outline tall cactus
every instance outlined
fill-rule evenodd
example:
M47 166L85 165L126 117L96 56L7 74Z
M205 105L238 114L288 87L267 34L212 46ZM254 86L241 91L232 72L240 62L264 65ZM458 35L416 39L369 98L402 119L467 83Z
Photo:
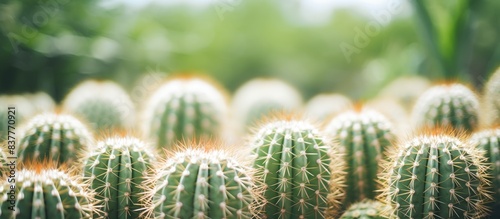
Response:
M387 206L382 203L378 201L368 200L363 200L365 201L358 202L353 204L344 212L340 218L341 219L385 219L389 218L384 214L386 214L388 210L388 206Z
M4 179L0 183L0 218L37 219L47 218L54 219L88 219L97 218L98 211L95 208L96 202L91 191L87 190L84 184L80 183L74 176L66 174L65 172L50 168L42 167L38 167L37 170L25 169L19 170L16 176L15 187L13 190L11 183Z
M145 206L150 209L148 215L155 218L237 218L239 219L250 218L255 214L253 202L257 200L258 194L254 192L253 187L254 183L251 177L251 170L247 167L240 164L234 157L222 150L202 148L207 145L197 145L195 149L189 148L176 153L163 163L160 168L156 169L149 182L151 188L149 192L149 200L153 201Z
M327 215L336 213L338 201L342 192L340 187L342 170L342 157L334 152L329 141L320 133L316 127L305 121L283 119L271 122L261 127L254 137L253 144L254 166L261 181L257 187L265 189L263 195L265 199L263 209L262 218L323 218Z
M413 110L413 118L417 126L422 127L430 127L445 126L464 130L470 132L474 131L478 125L479 103L478 99L474 93L470 89L463 85L459 84L450 84L448 85L443 85L435 86L426 91L418 100Z
M365 198L372 199L376 198L377 194L377 175L380 171L379 164L383 159L384 151L390 146L394 136L392 132L392 125L384 116L377 112L368 109L364 109L359 111L349 111L339 115L333 119L327 127L326 132L334 136L339 142L340 150L345 152L344 158L346 166L346 196L343 203L347 206L352 203L364 200Z
M78 159L81 152L87 149L88 144L92 142L92 136L84 125L78 120L70 115L58 114L41 114L31 119L27 125L20 134L20 142L18 152L18 158L20 162L29 162L33 160L43 161L48 160L54 161L60 164L65 163L70 163Z
M496 71L490 78L484 87L483 96L483 103L484 113L481 119L481 121L485 126L500 125L500 66Z
M146 106L144 113L144 125L143 130L148 137L152 138L157 147L170 148L174 146L179 141L183 140L209 138L215 136L220 136L222 132L227 109L225 97L219 89L204 79L193 76L183 76L174 78L165 83L153 94Z
M131 137L113 137L97 143L97 147L85 159L84 175L89 181L90 188L94 189L97 193L96 197L100 200L103 200L102 209L106 218L118 219L119 218L138 218L141 213L141 207L139 200L144 192L140 185L144 183L147 169L149 169L151 160L154 159L154 155L142 141Z
M130 128L134 121L135 110L132 102L128 94L116 83L109 81L103 81L87 80L78 85L67 95L63 101L63 107L64 111L74 114L79 116L95 129L100 131L114 128L123 129Z
M486 167L483 162L484 158L479 150L469 143L454 137L434 131L434 133L420 135L410 140L400 143L398 150L393 153L389 162L386 174L382 179L387 179L385 190L386 198L394 207L392 215L398 218L481 218L486 212L485 204L489 199Z

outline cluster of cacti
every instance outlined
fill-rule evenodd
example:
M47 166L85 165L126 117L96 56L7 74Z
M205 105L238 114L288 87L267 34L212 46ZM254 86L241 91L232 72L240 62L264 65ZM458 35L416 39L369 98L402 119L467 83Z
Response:
M154 161L154 154L143 142L135 138L129 137L112 137L99 142L95 148L89 153L85 159L84 175L90 187L96 191L96 197L104 202L101 203L103 215L107 218L138 218L141 213L142 206L139 201L144 191L141 187L146 178L146 174L151 165L151 161Z
M153 140L157 147L170 148L178 142L192 139L217 138L222 134L223 123L226 116L227 106L223 92L215 86L202 78L191 76L174 78L168 81L159 88L151 97L146 105L143 116L144 124L143 130L146 135Z
M72 116L61 114L41 114L31 119L20 134L20 139L17 154L20 162L47 161L52 161L61 164L66 163L70 163L78 159L80 154L87 149L92 140L92 136L85 126L78 120Z
M76 219L91 219L97 216L95 208L97 201L93 198L93 194L84 187L87 187L75 177L62 171L50 168L40 169L44 167L39 166L32 170L28 169L19 170L15 179L15 188L13 189L11 183L5 180L0 181L0 218L37 219L47 218L48 219L65 219L69 218Z
M426 91L418 100L413 110L413 117L414 121L418 127L437 127L441 126L446 127L450 127L455 129L459 129L470 132L474 131L478 127L479 106L479 102L477 97L470 89L463 85L455 83L456 84L443 85L435 86Z
M390 146L394 136L391 130L392 126L388 120L382 115L374 111L366 109L357 110L348 111L337 116L330 122L326 128L326 132L334 136L339 143L339 151L343 152L344 156L346 172L345 182L347 187L344 202L346 206L352 203L366 199L372 199L376 198L377 182L376 184L377 175L380 171L379 164L382 160L384 155L384 151Z
M100 131L112 129L126 129L130 127L134 121L135 111L134 106L128 94L116 83L109 81L103 81L87 80L75 87L65 98L63 102L63 108L66 112L75 114L83 119L93 128Z
M316 127L304 121L285 119L280 119L262 126L253 139L252 146L254 158L253 165L256 170L256 175L260 179L257 186L263 189L264 202L261 218L323 218L328 215L335 214L336 206L343 193L340 186L343 172L342 159L334 150L325 136L320 133Z
M489 183L485 172L487 168L484 164L484 158L474 145L455 137L435 131L435 133L423 134L398 144L398 149L394 151L389 162L386 174L382 179L386 179L385 190L387 201L391 203L394 210L391 215L398 218L481 218L487 213L485 205L489 198L487 187Z
M226 152L218 149L206 149L207 145L197 145L196 148L189 148L175 154L163 163L155 170L150 179L148 195L149 200L147 216L158 218L252 218L255 214L255 199L258 195L254 190L254 181L251 176L252 172L247 166L241 164Z
M315 96L309 100L305 107L305 115L310 119L317 121L324 121L341 113L352 108L352 103L350 99L345 96L341 94L320 94Z
M363 201L352 204L342 215L339 219L385 219L389 218L384 214L387 214L388 208L388 206L387 206L381 202L377 201L369 200L363 200Z
M481 122L485 125L500 125L500 68L498 68L495 73L491 76L484 88L484 94L482 103L484 108L484 115Z

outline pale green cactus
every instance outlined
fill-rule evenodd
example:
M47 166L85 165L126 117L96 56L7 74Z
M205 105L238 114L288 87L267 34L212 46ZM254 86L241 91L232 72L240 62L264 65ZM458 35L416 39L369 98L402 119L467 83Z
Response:
M330 94L319 94L315 96L309 100L305 107L305 113L306 117L315 121L324 121L337 115L343 112L353 108L352 101L347 97L343 95L339 94L332 93Z
M492 75L484 87L482 103L483 105L484 113L482 114L481 121L484 126L500 125L500 66Z
M365 201L358 202L353 204L344 212L340 218L341 219L385 219L389 218L385 215L387 212L389 207L378 201L368 200L363 200Z

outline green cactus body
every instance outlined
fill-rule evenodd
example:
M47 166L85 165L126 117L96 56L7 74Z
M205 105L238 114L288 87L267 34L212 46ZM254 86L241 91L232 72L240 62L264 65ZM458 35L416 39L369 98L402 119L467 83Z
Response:
M484 108L484 116L482 116L482 122L485 126L500 125L500 69L499 67L494 74L490 78L484 88L483 104Z
M252 203L256 197L253 191L253 183L247 167L241 165L233 158L229 156L226 152L217 150L207 151L200 149L186 149L185 151L179 152L165 162L161 168L157 169L154 175L150 180L153 184L150 194L153 203L147 205L151 208L149 213L155 218L242 218L251 218L253 214L253 210Z
M65 163L70 163L78 159L79 154L86 149L88 145L92 140L91 135L83 124L75 118L69 115L43 114L32 118L21 133L18 154L18 158L20 162L28 162L32 160L42 161L47 160L55 162L60 164Z
M479 102L475 94L468 88L460 84L451 84L432 87L423 94L418 100L413 110L413 118L417 126L422 127L434 127L445 126L470 132L474 131L477 127L478 123L479 106Z
M21 219L88 219L95 218L95 202L91 194L76 180L62 171L51 169L44 169L40 171L26 170L24 169L17 172L15 184L15 189L11 191L11 183L3 180L0 183L0 218ZM14 211L11 210L12 205L11 200L15 200ZM15 193L12 197L8 192Z
M486 162L491 164L491 168L488 170L492 178L492 188L494 192L494 199L496 203L491 203L497 205L495 206L500 206L500 129L490 129L488 130L484 130L480 132L474 134L471 138L471 143L479 148L479 149L484 151L484 154L487 160ZM500 213L497 209L496 212Z
M85 160L84 175L89 181L90 188L94 189L99 200L103 200L102 204L102 210L106 218L120 219L131 218L138 218L141 213L141 206L138 201L142 196L144 191L141 187L145 180L146 172L150 167L150 163L154 156L153 154L144 143L137 139L129 137L120 138L116 137L107 139L98 143L95 151L91 152Z
M202 79L194 78L181 78L171 80L158 89L151 98L144 114L145 119L144 126L145 133L154 141L157 147L170 148L174 146L178 141L209 138L221 135L227 106L224 97L221 92L212 85Z
M119 85L109 81L97 81L89 80L80 84L69 93L65 98L63 102L63 109L68 112L72 113L79 116L95 129L100 131L114 128L123 129L129 128L133 123L135 112L134 106L129 96Z
M386 212L388 207L386 207L383 203L376 201L368 200L364 200L364 201L352 204L344 213L340 218L341 219L387 219L388 217L384 215Z
M418 136L401 145L390 161L387 176L382 177L389 180L385 191L389 200L393 205L393 216L400 218L481 218L487 212L484 204L489 199L486 169L483 162L484 158L474 146L463 142L457 138L445 135L433 135Z
M318 131L315 127L305 121L289 121L283 120L269 123L258 131L253 142L254 166L260 179L258 187L263 189L264 202L262 218L324 218L329 204L334 204L333 199L338 198L333 195L338 193L339 186L329 179L338 179L337 174L341 172L342 168L332 168L332 164L342 164L341 156L335 156L330 159L331 146Z
M375 111L365 109L359 112L353 111L349 111L339 115L332 120L326 129L327 133L331 134L338 140L340 149L339 150L344 152L344 156L347 174L345 180L347 187L345 188L346 194L344 201L345 206L366 199L364 198L373 199L377 197L377 174L380 172L379 163L383 158L384 151L391 145L391 142L394 137L391 128L390 122L382 115Z

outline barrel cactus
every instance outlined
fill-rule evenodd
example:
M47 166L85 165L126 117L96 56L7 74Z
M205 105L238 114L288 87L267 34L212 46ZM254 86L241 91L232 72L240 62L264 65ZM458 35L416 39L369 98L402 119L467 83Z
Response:
M353 204L344 212L340 218L341 219L385 219L389 218L385 215L387 213L388 207L382 203L378 201L370 200L363 200L365 201L358 202Z
M384 116L377 112L367 109L357 111L353 110L340 114L332 120L326 128L326 132L335 137L339 142L339 150L343 152L347 174L345 179L346 185L346 196L344 200L345 206L366 199L364 198L373 199L377 197L377 175L380 171L379 164L383 158L384 152L390 146L394 136L392 132L392 125Z
M486 126L496 125L500 125L500 97L499 99L500 93L500 68L498 68L494 74L490 78L486 84L484 88L483 95L484 93L483 99L484 115L481 119L483 124Z
M480 152L471 144L456 137L434 131L433 133L423 134L398 144L398 149L392 155L386 172L382 179L387 179L385 187L385 194L387 199L393 206L392 216L399 218L481 218L488 211L485 203L489 201L490 196L488 192L487 167L483 164L484 158Z
M223 130L227 109L225 97L220 89L206 80L195 76L175 77L168 81L159 88L151 97L145 108L143 121L144 126L143 129L145 134L155 143L157 147L168 148L175 146L178 141L185 140L210 138L214 136L220 136Z
M97 143L97 147L85 158L84 176L88 181L90 188L94 189L99 200L104 200L101 204L105 217L115 219L124 218L138 218L141 213L141 206L139 200L142 196L144 192L140 185L144 183L147 170L150 168L150 163L154 158L153 152L148 149L148 146L138 139L130 137L111 137Z
M336 214L337 206L342 194L341 186L342 172L342 157L334 151L331 144L318 130L315 126L305 121L289 119L279 119L265 125L259 129L252 142L253 153L255 157L253 163L256 170L256 175L260 180L257 186L263 189L264 204L261 217L270 219L275 218L323 218L328 215Z
M43 218L58 219L88 219L97 218L99 212L95 208L96 202L91 191L86 189L85 185L80 182L77 178L62 171L56 169L43 167L39 167L35 170L27 169L18 170L16 177L15 186L13 190L11 183L4 179L0 183L0 218L39 219Z
M318 121L322 121L326 120L343 112L352 108L352 104L351 100L343 95L339 94L331 93L333 94L319 94L315 96L306 104L305 111L306 117L310 119Z
M149 210L147 216L157 218L251 218L255 213L254 203L259 195L253 189L254 182L251 177L251 169L239 163L237 159L223 150L211 149L202 144L176 153L163 163L152 175L150 179L148 196L151 203L145 204Z
M18 152L18 158L20 162L30 162L34 160L43 161L49 160L60 164L65 163L70 163L78 159L81 152L86 150L88 145L92 140L92 136L84 125L78 120L72 116L61 114L42 114L32 118L20 133L20 140Z
M456 84L443 85L435 86L426 91L418 100L413 110L413 118L417 126L422 127L436 127L441 126L464 130L470 132L474 131L477 127L478 123L479 106L479 102L475 94L470 89L463 85L455 83Z
M127 129L133 124L135 112L134 106L128 94L116 83L109 81L101 81L89 80L83 82L78 85L67 95L63 101L63 110L76 115L80 117L84 120L94 129L100 131L110 129Z

